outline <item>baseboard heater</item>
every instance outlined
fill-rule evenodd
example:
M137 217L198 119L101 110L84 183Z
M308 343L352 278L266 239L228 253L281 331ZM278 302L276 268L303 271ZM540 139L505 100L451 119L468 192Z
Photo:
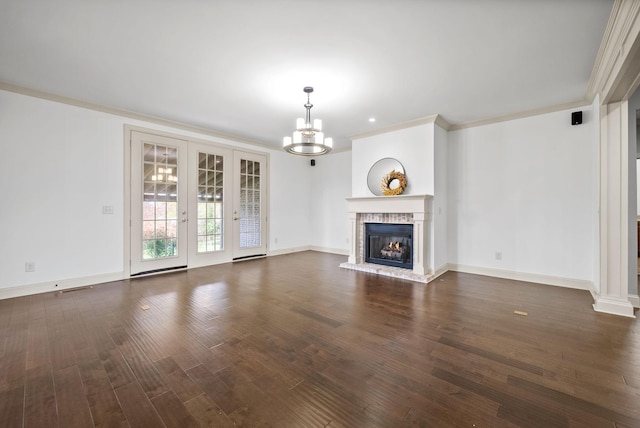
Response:
M252 255L239 257L233 258L233 261L240 261L244 260L257 258L266 257L266 254L255 254L257 255Z
M146 271L136 273L129 275L132 277L146 275L165 272L169 271L185 269L187 268L187 265L183 265L185 266L180 266L164 268Z

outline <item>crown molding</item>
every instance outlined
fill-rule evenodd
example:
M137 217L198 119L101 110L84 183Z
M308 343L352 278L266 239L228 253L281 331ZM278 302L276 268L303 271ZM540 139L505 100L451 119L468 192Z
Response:
M410 128L427 124L436 124L448 132L451 126L441 115L435 114L433 115L400 123L368 132L358 134L348 137L351 141L358 139L379 135L391 132Z
M452 124L451 124L445 120L443 116L438 114L435 119L435 124L439 126L441 128L446 131L450 130L452 126Z
M611 70L612 66L610 54L606 56L609 61L605 61L605 52L612 42L611 42L614 25L620 12L621 2L616 0L612 8L601 42L587 87L586 96L587 99L593 100L598 92L599 83L603 78L605 74L605 69Z
M552 113L560 111L588 106L592 103L587 100L583 99L577 101L524 111L507 115L462 123L451 125L449 130L453 131L463 129L503 122L511 120L520 119L543 114Z
M640 47L640 42L637 38L640 34L640 0L616 0L614 4L605 30L588 85L585 98L592 102L596 95L600 94L600 102L604 104L620 101L629 97L635 90L640 82L636 71L640 70L640 62L637 58ZM629 68L633 72L624 72Z
M409 128L426 124L434 123L446 131L452 131L481 126L487 125L544 114L589 106L593 102L587 99L583 99L575 101L541 108L528 110L506 115L456 124L452 124L446 121L442 116L438 114L394 125L374 131L358 134L348 138L352 140L364 138Z
M274 146L269 145L258 141L245 138L230 134L222 133L205 128L153 116L101 105L43 91L15 85L0 81L0 90L11 92L73 106L92 110L136 120L152 123L158 125L165 126L185 131L197 133L213 137L260 147L271 150L275 150Z

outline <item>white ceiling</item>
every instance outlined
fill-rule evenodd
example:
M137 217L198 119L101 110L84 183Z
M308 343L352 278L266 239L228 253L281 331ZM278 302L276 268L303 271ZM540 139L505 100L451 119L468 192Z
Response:
M197 126L279 147L283 136L291 134L297 117L304 116L304 86L314 86L312 118L322 118L326 136L333 136L338 149L351 146L347 137L440 113L450 124L460 124L583 100L613 0L201 0L0 0L0 82Z

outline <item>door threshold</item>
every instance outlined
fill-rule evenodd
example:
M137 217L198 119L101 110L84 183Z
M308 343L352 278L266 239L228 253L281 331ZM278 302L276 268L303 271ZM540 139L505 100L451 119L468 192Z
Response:
M185 266L180 266L164 268L146 271L130 274L130 277L134 277L154 274L167 272L171 271L182 270L187 269L187 265L183 265Z
M266 254L255 254L257 255L253 255L238 257L232 259L233 262L237 261L241 261L251 259L261 258L266 257Z

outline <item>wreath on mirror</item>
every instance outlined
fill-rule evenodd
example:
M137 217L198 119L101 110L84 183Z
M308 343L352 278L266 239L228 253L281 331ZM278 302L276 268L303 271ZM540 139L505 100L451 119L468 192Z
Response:
M406 178L404 174L397 171L393 170L387 174L383 176L380 185L383 195L387 196L391 196L398 195L402 194L407 184ZM397 182L397 187L391 187L394 182Z

